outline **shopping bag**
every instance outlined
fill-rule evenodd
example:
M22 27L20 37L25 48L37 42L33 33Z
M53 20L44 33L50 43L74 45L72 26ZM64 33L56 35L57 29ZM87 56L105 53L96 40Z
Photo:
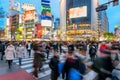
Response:
M70 69L68 76L68 80L82 80L82 77L78 70L71 68L73 69Z
M58 70L59 74L61 74L63 70L64 64L65 63L60 63L62 62L58 63Z

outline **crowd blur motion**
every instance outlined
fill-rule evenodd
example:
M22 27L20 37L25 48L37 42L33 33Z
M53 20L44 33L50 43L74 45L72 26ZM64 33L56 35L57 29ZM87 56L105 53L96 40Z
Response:
M61 76L61 79L66 80L91 80L89 79L85 79L85 75L91 70L96 72L97 74L98 72L98 76L96 76L94 80L104 80L108 79L115 80L120 80L120 65L119 67L120 61L120 43L118 42L110 42L104 41L100 42L90 41L91 42L83 41L78 41L74 42L68 41L59 41L61 42L55 41L13 41L0 41L0 46L1 60L6 60L6 61L8 64L8 68L11 69L13 64L13 60L17 58L18 60L19 58L19 65L22 65L21 61L23 60L21 59L33 57L34 58L33 63L33 65L34 69L32 73L35 78L37 79L39 75L38 76L38 71L42 71L42 67L44 63L45 65L45 60L48 59L49 55L51 54L53 55L51 59L50 60L49 64L48 64L51 70L51 80L58 80ZM34 54L32 56L31 52L33 49ZM94 76L93 74L91 77Z

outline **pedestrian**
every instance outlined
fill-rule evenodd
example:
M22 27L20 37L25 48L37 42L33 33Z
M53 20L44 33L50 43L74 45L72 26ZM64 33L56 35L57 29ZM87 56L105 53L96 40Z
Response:
M81 59L79 59L74 56L74 52L72 51L68 51L68 55L66 61L64 65L63 70L62 78L65 80L69 80L69 71L72 69L74 69L78 71L79 73L80 75L80 73L83 74L84 74L85 70L86 70L85 65L79 60Z
M94 44L93 43L90 45L89 54L92 62L93 61L94 61L96 54L97 50Z
M33 74L37 79L38 77L38 73L39 69L43 66L42 65L43 58L45 58L45 56L43 52L43 48L41 44L38 42L37 42L33 44L33 49L35 53L34 54L33 66L34 68Z
M59 58L59 54L57 50L54 51L54 56L52 57L50 61L49 66L51 69L51 80L57 80L60 74L59 75L58 68Z
M29 40L26 46L28 54L29 52L29 58L31 55L32 44Z
M5 55L5 51L4 53L5 49L5 45L0 41L0 50L1 56L1 60L3 60L3 56Z
M25 48L21 42L17 48L16 47L16 52L17 56L19 59L19 65L21 65L22 59L24 56Z
M9 44L5 51L5 56L8 63L9 69L11 68L13 59L14 59L15 49L15 47L11 44L13 43L9 43Z
M48 43L46 46L46 50L45 51L47 55L47 59L48 59L50 51L50 45Z
M114 65L112 64L114 63L111 58L111 54L115 54L119 51L115 50L110 50L112 49L108 46L106 45L108 44L103 44L105 45L100 48L100 54L103 54L99 57L98 57L94 60L93 69L97 70L95 71L98 72L101 79L104 80L108 77L112 78L110 77L112 77L112 73L113 69L115 69ZM106 46L107 46L107 47L106 48Z

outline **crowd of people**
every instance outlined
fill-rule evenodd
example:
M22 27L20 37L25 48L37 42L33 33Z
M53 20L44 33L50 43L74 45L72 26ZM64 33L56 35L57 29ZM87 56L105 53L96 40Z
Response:
M5 57L8 63L8 67L11 68L12 62L12 61L14 58L18 58L19 60L19 65L21 65L21 62L22 58L26 58L25 51L26 49L29 57L31 57L31 50L35 51L34 52L34 58L33 65L34 69L33 74L37 79L38 75L38 71L41 71L41 69L45 60L46 57L48 59L50 54L53 54L53 56L50 60L49 64L48 64L51 70L51 80L57 80L60 76L65 80L71 80L75 79L76 80L80 80L84 79L84 75L86 74L88 70L92 70L98 73L99 74L98 79L100 80L104 80L109 77L110 78L113 80L120 80L119 76L114 75L120 73L120 67L116 68L116 65L119 64L120 60L120 43L118 42L107 42L103 41L101 42L89 41L91 42L79 41L74 42L68 41L59 41L61 42L53 41L48 42L42 41L32 41L34 42L27 41L29 42L24 41L18 42L19 41L13 42L1 42L0 40L0 44L1 60L5 59L3 57L5 54ZM89 62L93 62L92 63L91 65L86 64ZM77 76L73 76L73 74L75 75Z

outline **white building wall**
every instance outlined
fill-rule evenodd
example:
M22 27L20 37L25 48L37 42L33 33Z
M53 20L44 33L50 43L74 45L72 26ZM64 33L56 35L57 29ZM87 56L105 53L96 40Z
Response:
M66 31L66 0L60 0L60 27L63 35Z
M91 5L92 3L91 8L91 29L95 28L93 29L97 31L98 27L98 12L97 14L96 9L98 6L98 0L91 0Z

